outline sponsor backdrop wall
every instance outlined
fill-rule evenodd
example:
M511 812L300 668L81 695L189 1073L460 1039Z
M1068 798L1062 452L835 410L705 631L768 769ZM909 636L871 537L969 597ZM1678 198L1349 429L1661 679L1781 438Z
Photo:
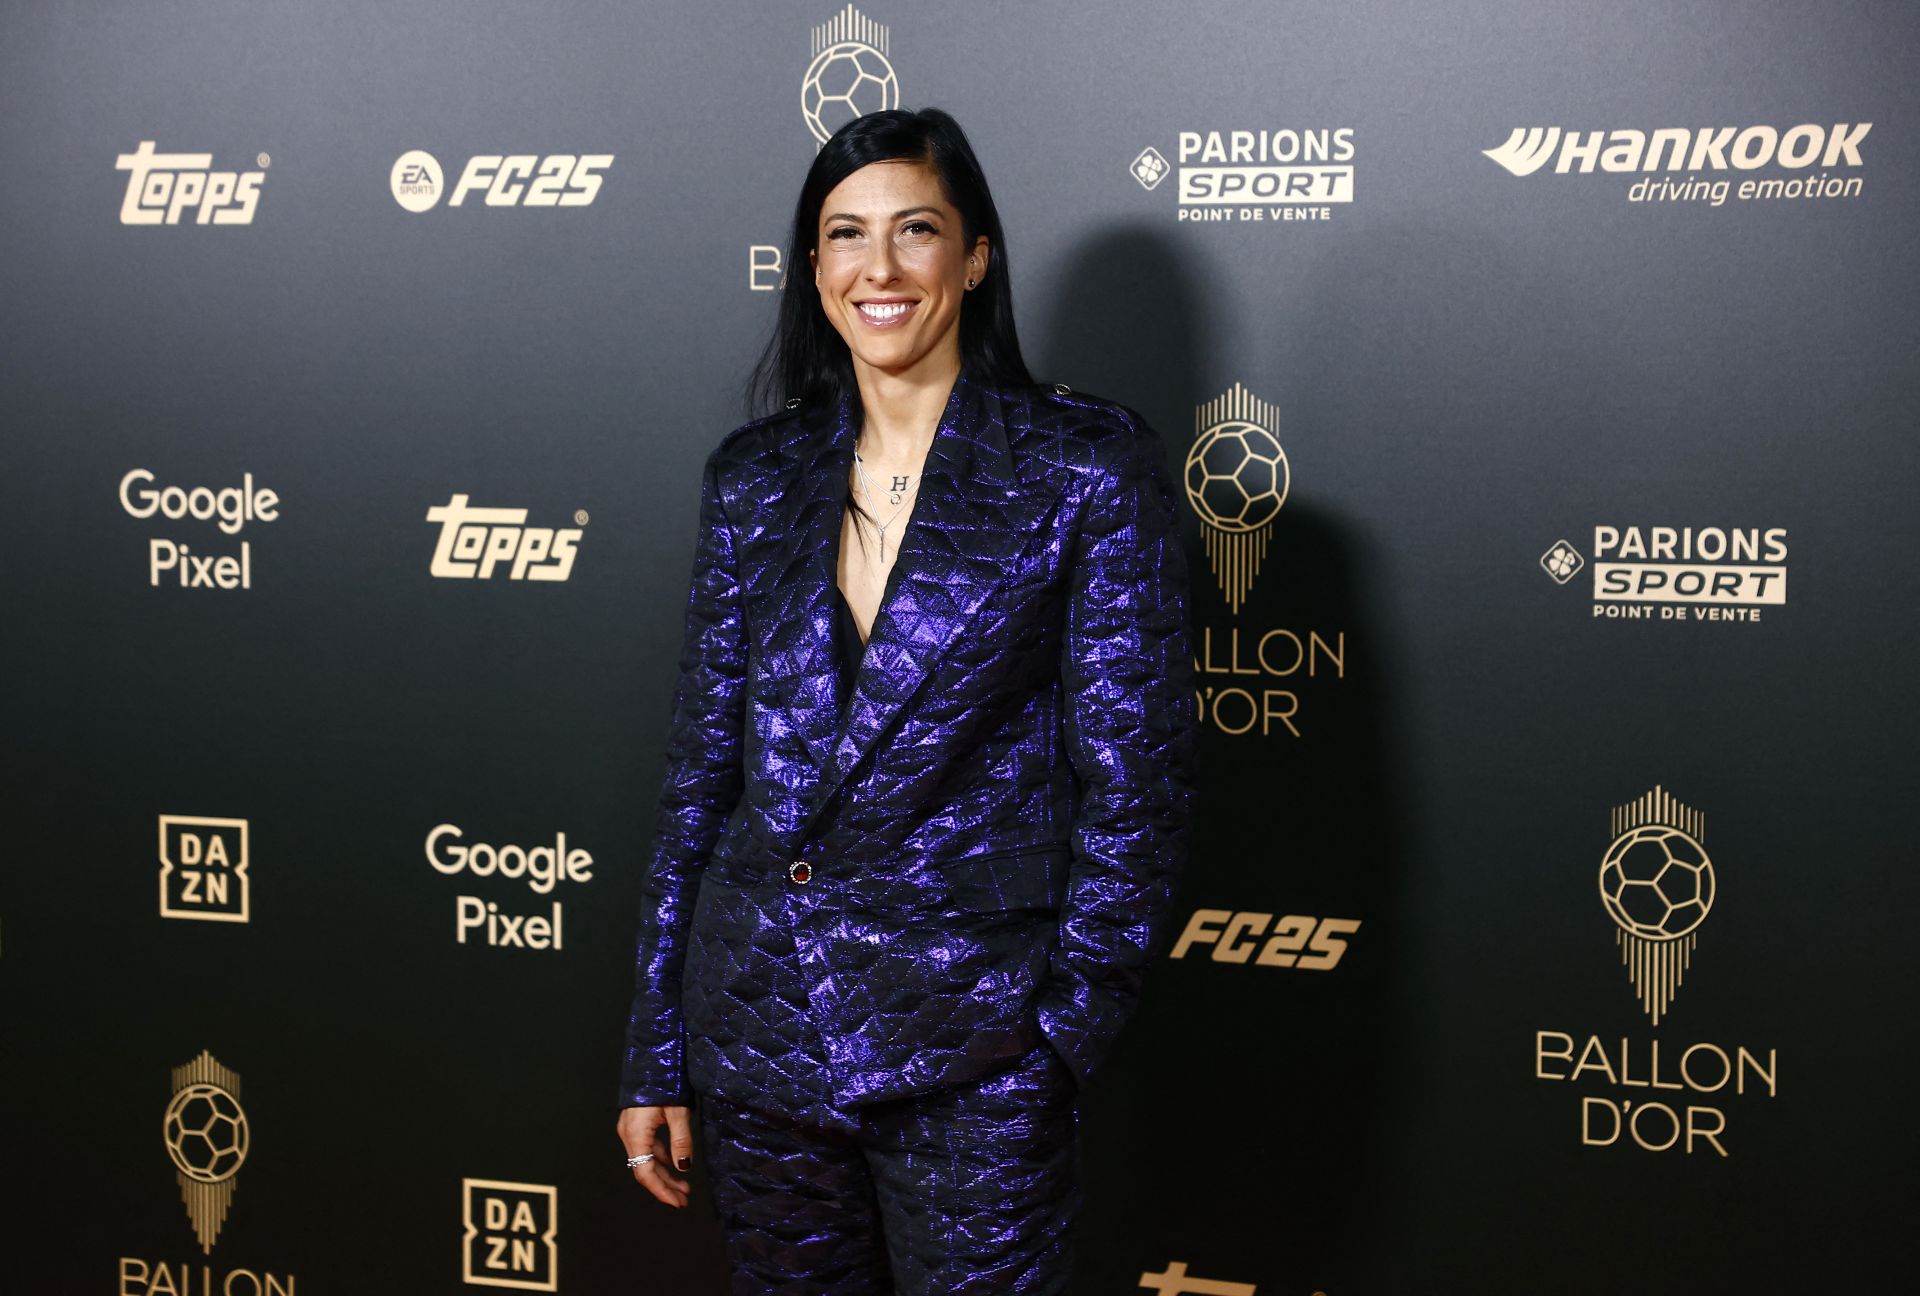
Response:
M1884 1291L1911 1262L1911 979L1915 565L1915 13L1908 5L1408 4L515 3L67 3L0 11L0 352L6 432L9 859L0 885L11 1289L84 1293L721 1292L725 1271L707 1207L672 1213L630 1182L612 1128L639 868L648 850L704 455L744 417L738 386L773 317L783 225L817 141L853 111L938 104L968 128L1001 202L1028 355L1040 376L1141 409L1185 472L1206 783L1197 852L1133 1030L1083 1100L1089 1194L1079 1291L1233 1294Z

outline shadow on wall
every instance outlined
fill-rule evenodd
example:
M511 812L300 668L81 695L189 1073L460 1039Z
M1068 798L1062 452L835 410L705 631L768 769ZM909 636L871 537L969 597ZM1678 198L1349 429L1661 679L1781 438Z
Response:
M1199 819L1190 866L1177 899L1169 946L1151 967L1138 1017L1082 1106L1088 1204L1078 1290L1132 1290L1146 1272L1184 1261L1194 1279L1332 1283L1354 1291L1379 1240L1378 1186L1394 1164L1382 1086L1396 1069L1393 1021L1407 992L1398 914L1409 794L1401 751L1389 734L1397 656L1381 631L1376 557L1358 531L1297 483L1273 523L1264 562L1236 614L1207 558L1198 514L1185 510L1203 723ZM1308 377L1272 358L1242 359L1236 373L1215 350L1233 323L1207 315L1209 268L1157 231L1123 225L1094 236L1062 270L1029 347L1036 375L1137 408L1160 433L1177 470L1194 440L1195 408L1238 382L1280 406L1282 447ZM1271 915L1270 935L1287 915L1361 921L1334 969L1312 970L1216 960L1217 941L1195 941L1170 957L1198 909ZM1269 672L1256 665L1259 639L1279 630L1323 647L1299 664L1285 634L1269 639ZM1247 689L1264 721L1224 704L1224 692Z

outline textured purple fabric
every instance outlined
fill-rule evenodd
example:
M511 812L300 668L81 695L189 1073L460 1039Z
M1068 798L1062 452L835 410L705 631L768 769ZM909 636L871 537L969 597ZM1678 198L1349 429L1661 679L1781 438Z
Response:
M734 430L709 457L653 847L645 873L620 1104L690 1103L695 1091L747 1105L818 1116L954 1084L1003 1068L1044 1038L1084 1086L1133 1009L1145 964L1165 946L1173 889L1188 852L1196 738L1185 563L1165 445L1133 410L1091 396L991 386L960 378L938 426L886 595L847 697L834 653L835 557L859 413L855 397L804 405ZM812 871L803 884L788 874L797 861Z
M1043 1041L1012 1067L967 1084L863 1106L848 1124L821 1126L783 1112L765 1112L709 1097L701 1106L702 1164L723 1231L734 1296L959 1296L1013 1293L1035 1296L1066 1291L1073 1262L1074 1230L1084 1199L1077 1166L1075 1084L1063 1060Z

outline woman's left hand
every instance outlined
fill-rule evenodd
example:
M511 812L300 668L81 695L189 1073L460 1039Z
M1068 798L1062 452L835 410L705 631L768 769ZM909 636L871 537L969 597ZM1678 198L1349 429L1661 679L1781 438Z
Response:
M617 1124L617 1132L630 1158L652 1152L655 1158L633 1168L634 1177L657 1198L670 1206L685 1207L690 1190L688 1180L671 1175L665 1163L669 1159L684 1172L690 1166L693 1147L689 1106L638 1106L623 1109Z

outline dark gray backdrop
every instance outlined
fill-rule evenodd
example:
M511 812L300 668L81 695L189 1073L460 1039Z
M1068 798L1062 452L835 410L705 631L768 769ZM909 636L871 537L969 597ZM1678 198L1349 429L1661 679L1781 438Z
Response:
M1913 10L1898 4L1297 4L940 6L900 1L860 9L906 104L952 110L973 138L1001 205L1028 358L1039 375L1140 408L1183 462L1202 406L1240 385L1267 405L1291 475L1257 578L1236 607L1216 580L1199 511L1188 517L1209 718L1202 825L1175 935L1201 910L1357 921L1330 970L1225 962L1202 940L1155 965L1137 1023L1086 1099L1085 1292L1663 1292L1885 1290L1911 1265L1911 819L1915 312ZM455 1291L464 1268L576 1292L724 1290L714 1222L654 1204L621 1168L610 1103L703 456L743 415L737 388L772 319L754 247L777 243L813 148L800 93L832 0L816 4L68 3L0 8L0 366L7 491L10 857L0 887L11 1279L38 1291ZM1597 884L1616 810L1658 787L1701 816L1717 894L1660 1023L1637 1000ZM1600 528L1784 529L1788 598L1751 621L1659 620L1660 603L1596 600ZM1351 132L1326 220L1181 221L1182 132ZM1713 132L1805 124L1853 139L1858 160L1648 170L1513 174L1490 156L1517 130ZM250 1141L210 1250L197 1241L162 1127L180 1068L205 1050L234 1075ZM590 204L400 207L389 173L414 148L436 157L448 192L473 155L613 155ZM456 495L582 535L566 581L435 578L432 509ZM260 179L251 223L122 224L129 155L143 142ZM162 915L162 816L246 822L247 922ZM553 888L434 871L424 843L440 823L475 841L586 850L592 877ZM131 516L118 492L135 468L162 485L273 489L278 516L241 526ZM1785 181L1823 174L1859 185L1837 197L1633 202L1635 182ZM565 912L560 951L456 941L458 897L518 916ZM1601 1135L1646 1101L1695 1108L1720 1139L1656 1152ZM149 584L152 541L249 559L250 589ZM1312 672L1259 674L1253 644L1277 629L1330 644ZM551 1214L552 1244L464 1202L472 1180ZM1747 1050L1746 1093L1683 1087ZM1234 687L1293 719L1237 734ZM1586 564L1562 585L1539 561L1565 540ZM1171 169L1151 190L1129 170L1150 146Z

